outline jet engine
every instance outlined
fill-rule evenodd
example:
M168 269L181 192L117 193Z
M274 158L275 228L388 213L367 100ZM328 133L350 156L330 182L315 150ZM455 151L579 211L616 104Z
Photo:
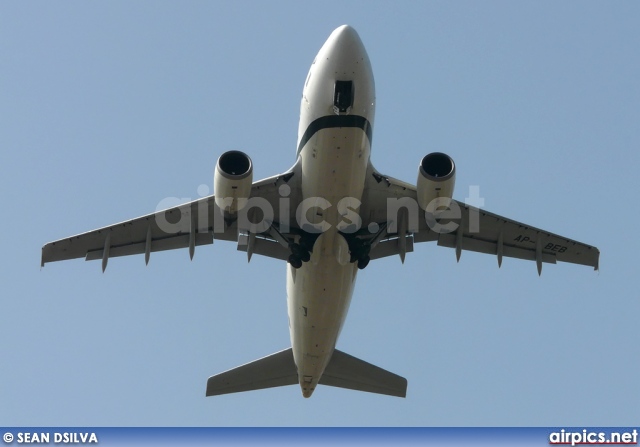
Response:
M219 158L217 162L214 174L214 186L215 202L219 208L230 213L235 213L246 205L246 201L249 197L251 192L253 168L251 158L241 151L229 151L222 154Z
M455 165L453 160L447 154L436 152L427 155L420 161L417 183L417 197L418 203L421 209L425 210L432 201L437 198L452 198L455 182Z

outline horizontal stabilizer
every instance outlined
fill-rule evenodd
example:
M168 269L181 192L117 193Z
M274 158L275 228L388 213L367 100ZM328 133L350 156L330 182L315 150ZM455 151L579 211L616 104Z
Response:
M359 359L340 351L336 349L319 382L319 384L350 389L355 390L400 397L406 397L407 380L402 377Z
M268 388L289 385L298 384L298 376L291 347L289 348L219 374L210 377L207 382L206 396L210 396Z

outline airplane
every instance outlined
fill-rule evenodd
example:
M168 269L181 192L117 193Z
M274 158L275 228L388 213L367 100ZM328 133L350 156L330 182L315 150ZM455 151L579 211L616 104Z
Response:
M455 181L455 162L445 153L430 153L420 160L416 186L383 174L374 168L370 160L375 108L375 83L369 57L356 30L345 24L332 32L312 63L303 87L295 164L286 172L253 183L253 165L249 156L239 151L227 151L219 157L214 170L214 194L182 205L43 245L41 266L48 262L79 258L102 261L103 273L110 258L143 253L147 264L152 252L188 247L191 259L197 246L213 243L215 239L236 242L238 250L246 252L249 262L254 254L287 261L286 283L291 347L207 379L206 396L299 384L304 398L310 397L318 384L406 398L407 379L336 349L337 341L349 308L358 270L366 268L370 261L398 254L402 262L417 242L432 242L455 249L458 261L463 250L495 255L500 266L504 256L535 261L540 275L543 263L569 262L598 268L599 250L594 247L526 225L452 199Z

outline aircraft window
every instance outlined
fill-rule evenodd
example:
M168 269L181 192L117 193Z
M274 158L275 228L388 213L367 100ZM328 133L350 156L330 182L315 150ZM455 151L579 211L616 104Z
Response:
M342 113L348 112L353 103L353 81L336 81L334 91L334 108L337 112Z

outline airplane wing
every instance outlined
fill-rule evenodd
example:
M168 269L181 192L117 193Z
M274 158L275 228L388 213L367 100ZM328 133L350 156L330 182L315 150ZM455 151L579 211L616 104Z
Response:
M362 203L363 229L375 222L375 228L386 228L385 232L362 234L358 236L366 241L373 241L371 252L371 260L382 256L377 253L376 238L381 242L387 242L383 256L399 253L404 260L404 253L412 251L414 243L425 242L436 242L441 246L455 248L458 260L463 250L479 252L496 256L500 267L503 257L509 257L535 261L540 274L543 263L565 262L590 266L598 271L599 265L599 250L595 247L485 211L452 199L449 211L433 214L418 210L396 212L388 209L388 203L417 204L416 187L391 177L381 175L372 169L368 178Z
M414 243L431 241L455 249L458 259L464 250L496 255L500 266L504 256L536 261L539 273L543 263L569 262L598 268L599 252L597 248L452 200L450 214L440 213L433 215L417 209L416 186L380 174L372 168L368 174L361 206L362 229L349 238L369 247L370 260L398 254L404 259L405 253L413 251ZM101 260L104 271L109 258L144 253L147 263L152 252L188 247L192 258L196 246L210 244L216 239L237 242L238 250L247 252L248 259L253 253L287 261L291 252L289 245L300 232L294 212L301 201L300 174L295 165L289 172L256 182L252 186L250 198L262 200L272 211L266 228L253 232L239 224L238 216L222 212L215 203L213 195L175 207L49 243L42 247L41 265L50 262L84 257L87 260ZM390 201L407 206L407 211L388 209ZM288 185L285 196L290 200L283 200L282 185ZM281 203L286 203L289 209L281 208ZM287 220L286 228L279 224Z
M183 248L189 248L190 257L193 257L196 246L211 244L217 239L238 242L240 250L286 260L289 252L286 246L286 236L272 231L261 234L252 234L247 229L239 228L238 216L222 212L211 195L179 206L149 214L133 219L45 244L42 249L41 267L49 262L80 258L87 260L102 260L103 272L106 267L109 258L143 253L148 264L151 252ZM291 222L289 232L296 232L297 228L291 215L296 209L280 211L280 196L279 188L284 184L289 186L290 196L295 201L300 192L299 177L294 170L253 183L250 197L266 201L273 211L273 216L269 222L278 226L278 220L284 216Z

